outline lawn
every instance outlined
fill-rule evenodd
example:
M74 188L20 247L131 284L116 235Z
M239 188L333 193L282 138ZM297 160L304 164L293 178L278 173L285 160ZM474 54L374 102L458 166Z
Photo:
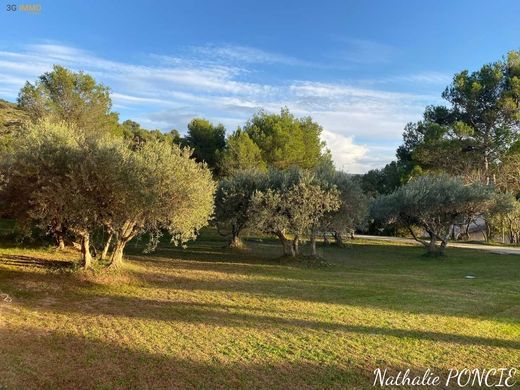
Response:
M272 388L332 388L363 389L372 387L374 368L387 367L393 371L409 368L418 374L429 368L439 374L450 368L520 367L520 257L451 249L446 258L423 258L421 248L380 242L355 240L346 248L320 247L318 252L329 262L327 267L278 260L280 249L274 240L249 240L247 250L235 251L223 249L223 242L207 234L184 250L162 244L154 254L140 254L141 243L131 243L127 268L120 275L90 274L69 270L67 261L77 256L74 252L58 253L51 249L21 249L3 245L0 249L0 292L9 295L13 302L0 301L0 389L113 388Z

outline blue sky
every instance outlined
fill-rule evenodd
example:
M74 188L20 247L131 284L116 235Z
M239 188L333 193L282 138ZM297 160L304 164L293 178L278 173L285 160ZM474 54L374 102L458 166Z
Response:
M405 123L419 119L425 105L440 103L440 95L454 73L463 69L474 70L483 64L497 60L509 50L520 49L520 2L516 1L312 1L195 1L53 1L40 1L41 13L7 12L5 1L0 12L0 98L14 101L25 80L33 81L55 63L90 73L98 80L111 87L114 106L123 119L131 118L150 128L185 130L190 119L198 115L223 124L232 131L260 108L275 112L285 105L297 115L310 115L324 127L324 136L338 168L355 173L382 166L393 159Z

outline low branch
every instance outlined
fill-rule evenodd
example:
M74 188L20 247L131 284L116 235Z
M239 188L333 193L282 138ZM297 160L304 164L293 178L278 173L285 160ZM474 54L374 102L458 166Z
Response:
M420 243L426 247L428 247L430 243L427 241L421 239L417 237L415 233L411 227L409 226L407 226L407 227L410 232L412 236L416 241Z

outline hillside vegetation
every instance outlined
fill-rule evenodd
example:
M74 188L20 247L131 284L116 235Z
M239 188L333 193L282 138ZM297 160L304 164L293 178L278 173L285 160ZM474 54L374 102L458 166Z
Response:
M0 148L6 145L12 137L14 132L21 129L24 123L26 123L29 119L25 112L17 108L16 104L0 99Z

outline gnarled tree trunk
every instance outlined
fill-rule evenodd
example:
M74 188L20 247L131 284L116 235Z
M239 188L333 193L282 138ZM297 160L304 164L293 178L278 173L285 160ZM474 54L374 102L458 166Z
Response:
M323 241L324 245L329 245L329 241L327 233L323 233Z
M57 246L58 249L60 250L64 250L65 248L65 243L64 239L63 234L59 233L61 234L56 234Z
M300 236L296 235L293 240L292 246L293 244L293 250L295 255L299 255L299 237Z
M55 224L52 228L53 233L56 240L57 249L61 250L65 249L65 239L64 241L65 234L63 226L61 223L57 223L59 224Z
M120 268L123 264L123 257L124 249L128 241L118 239L114 245L112 253L110 258L110 262L109 267L112 268Z
M92 256L90 252L90 237L89 233L83 232L85 233L81 233L81 245L82 261L82 265L84 269L89 269L92 265Z
M243 243L239 236L240 231L236 225L233 225L231 231L232 236L230 241L229 243L229 247L234 248L239 248L243 247Z
M294 247L292 241L286 238L286 237L284 233L285 232L279 231L275 233L278 238L279 238L283 248L283 252L284 256L288 256L295 257Z
M230 241L229 243L229 247L232 248L242 248L244 245L241 239L237 236L233 236Z
M433 233L429 233L430 237L430 241L427 249L429 254L436 254L437 250L436 245L437 238L436 237Z
M136 225L136 222L130 221L126 221L120 229L115 233L116 241L114 245L110 260L109 268L115 269L120 268L123 264L123 257L124 249L126 245L137 233L135 229Z
M111 233L108 238L106 242L100 257L101 260L105 260L107 257L110 246L113 236L113 234Z
M311 250L311 255L315 257L316 257L317 253L316 248L316 235L314 231L312 231L310 236Z
M337 232L334 232L333 235L336 242L336 245L339 247L343 247L343 239L341 233Z
M441 244L438 249L438 255L443 256L445 255L445 250L448 242L447 240L443 240L442 239Z

